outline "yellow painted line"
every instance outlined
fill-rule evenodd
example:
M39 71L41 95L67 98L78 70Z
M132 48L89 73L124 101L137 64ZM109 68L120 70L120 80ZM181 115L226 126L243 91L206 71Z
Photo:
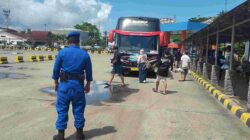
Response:
M212 85L210 88L209 86L209 90L211 93L213 89L215 89Z
M215 96L221 91L217 90L214 90L213 92L213 96Z
M250 119L250 113L244 113L240 116L242 117L240 118L243 123L246 124L248 119Z
M232 106L231 111L231 112L235 114L237 110L242 109L241 107L237 106Z
M204 87L207 89L213 85L210 84L208 84Z
M205 85L208 84L208 82L204 82L203 85L203 86L207 86Z
M229 99L224 100L224 104L223 102L224 106L226 106L227 107L231 100Z
M219 102L220 101L222 97L226 96L224 94L220 94L218 97Z

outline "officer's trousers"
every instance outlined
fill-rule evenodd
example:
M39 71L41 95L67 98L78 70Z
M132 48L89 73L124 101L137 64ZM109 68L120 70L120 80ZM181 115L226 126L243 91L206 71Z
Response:
M59 84L56 103L56 108L58 115L58 117L56 123L56 129L59 130L65 130L67 127L68 117L68 113L70 102L72 102L72 109L74 117L74 124L75 128L83 128L84 126L85 121L84 116L84 112L86 104L85 96L84 92L84 88L82 84L79 83L81 82L70 80L67 82L62 82Z

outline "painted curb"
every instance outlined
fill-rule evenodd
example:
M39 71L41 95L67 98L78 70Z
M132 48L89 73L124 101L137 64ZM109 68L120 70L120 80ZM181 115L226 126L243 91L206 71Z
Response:
M240 119L243 123L249 127L250 127L250 113L246 112L243 111L243 107L237 106L232 104L230 98L226 97L226 95L222 93L222 92L218 90L212 85L208 82L206 81L194 72L192 71L191 73L192 77L196 80L207 90L218 100L228 109Z

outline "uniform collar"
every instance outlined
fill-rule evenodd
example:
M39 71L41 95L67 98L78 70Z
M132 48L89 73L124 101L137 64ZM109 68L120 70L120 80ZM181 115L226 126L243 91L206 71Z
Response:
M69 45L69 49L70 47L75 48L79 48L79 46L75 45Z

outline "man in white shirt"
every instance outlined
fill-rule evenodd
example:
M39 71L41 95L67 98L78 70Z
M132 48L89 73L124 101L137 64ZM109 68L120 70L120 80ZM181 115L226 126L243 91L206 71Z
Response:
M183 79L179 81L185 81L186 79L187 73L188 75L188 70L190 66L191 59L190 58L187 54L188 53L184 52L181 58L181 63L182 73L182 77Z

